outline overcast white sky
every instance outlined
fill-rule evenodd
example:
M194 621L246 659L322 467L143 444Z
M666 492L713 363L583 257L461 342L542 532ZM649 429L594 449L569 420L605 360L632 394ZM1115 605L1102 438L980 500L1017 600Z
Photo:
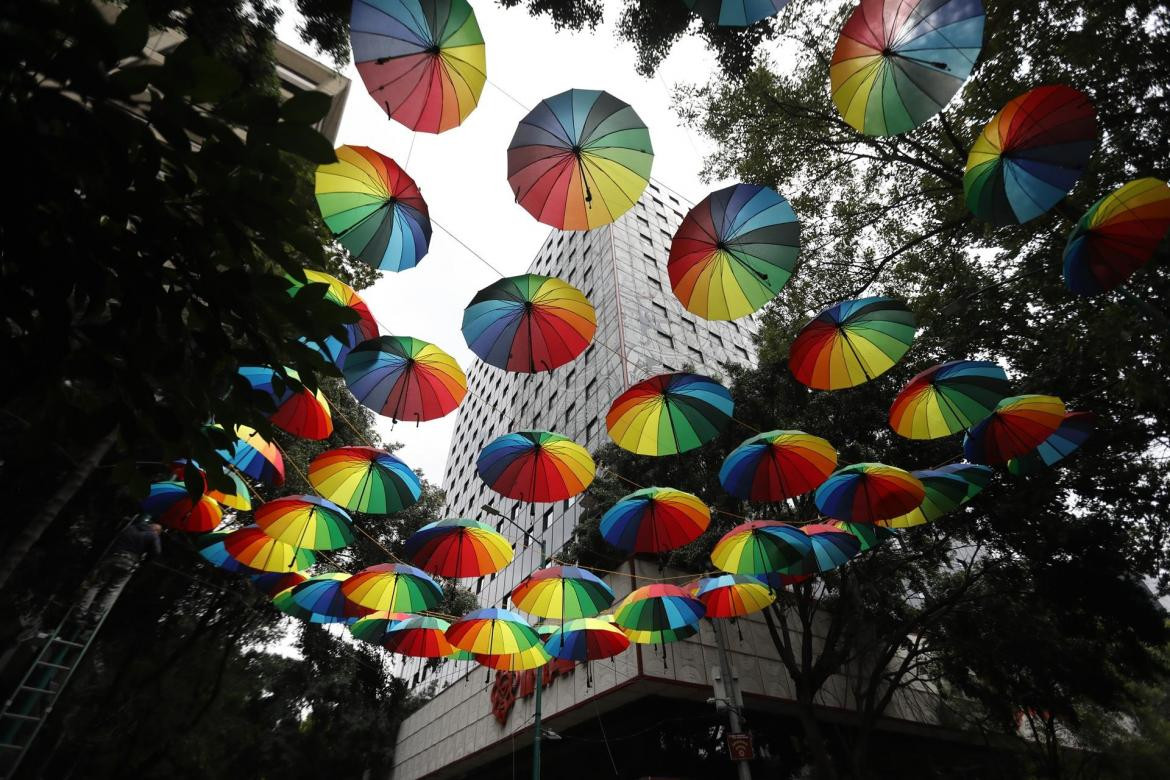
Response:
M652 176L695 202L712 189L698 179L703 156L709 149L701 137L682 128L671 107L671 85L706 81L714 61L698 39L682 41L653 80L636 75L633 47L616 39L613 32L621 2L608 2L605 23L592 33L557 32L547 20L531 18L523 9L502 10L491 0L472 0L485 41L489 80L478 107L461 126L438 135L412 132L390 120L367 93L352 63L344 72L353 82L337 143L369 146L397 160L420 185L433 219L507 274L523 273L550 231L515 203L506 178L506 150L518 121L540 100L571 88L603 89L631 104L649 127L656 152ZM466 368L474 359L460 332L462 310L475 293L498 277L439 228L434 229L429 253L418 267L398 274L384 273L378 283L361 293L382 326L396 335L411 335L437 344ZM433 481L441 483L456 412L442 419L414 425L380 426L384 438L405 444L399 456ZM295 35L296 17L288 10L278 29L282 40L319 58ZM524 104L524 109L503 92Z

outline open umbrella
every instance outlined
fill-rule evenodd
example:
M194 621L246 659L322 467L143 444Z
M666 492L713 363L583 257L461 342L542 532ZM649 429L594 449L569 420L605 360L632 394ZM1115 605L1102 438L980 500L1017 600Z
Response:
M359 571L343 584L343 591L348 599L362 606L378 611L414 613L436 608L443 600L443 591L425 572L405 564L375 564Z
M446 638L453 646L478 655L508 655L522 652L542 644L537 634L518 613L502 609L486 608L472 611L453 623L446 633Z
M811 554L811 544L800 528L776 521L759 520L747 522L733 528L718 541L712 550L711 559L715 566L728 573L758 575L786 571L795 566Z
M374 611L349 624L348 629L353 637L362 641L379 646L383 645L386 640L388 631L400 623L415 616L409 613L381 611Z
M513 549L506 538L483 523L468 519L444 519L424 525L407 539L404 546L404 555L423 570L442 576L456 578L479 577L499 571L513 560Z
M899 434L910 439L933 439L956 433L971 426L990 415L998 402L1011 394L1011 387L1003 368L992 362L960 360L940 364L918 374L909 381L892 403L889 414L890 427Z
M471 654L472 658L483 666L500 671L527 671L541 667L551 661L552 657L543 644L538 644L517 653L496 655L480 654Z
M709 23L727 27L746 27L778 13L788 4L789 0L683 0L687 6Z
M503 435L490 442L479 454L476 464L478 475L492 490L506 497L528 502L553 502L567 499L584 491L593 482L596 465L586 449L563 435L547 431L522 431Z
M762 610L776 600L776 592L771 586L752 576L739 574L725 574L699 580L695 597L704 604L706 618L732 618L744 616Z
M588 346L596 330L595 310L579 289L559 279L535 274L526 274L496 281L478 292L464 310L462 331L468 345L476 355L489 364L509 371L528 373L552 370L573 360Z
M324 287L323 299L339 307L350 309L358 316L357 322L343 324L344 338L330 335L320 340L313 340L306 342L338 367L343 366L345 358L354 345L379 335L378 326L368 306L350 286L325 273L306 268L303 272L306 278L305 284L288 276L289 292L292 296L315 294L311 292L301 292L311 287Z
M550 655L563 660L578 661L589 661L614 656L626 650L630 644L630 640L624 632L612 623L594 618L580 618L565 622L561 628L550 636L545 643L545 648Z
M266 572L251 575L250 579L254 587L272 599L280 593L306 581L307 577L297 572Z
M412 337L382 336L360 344L352 350L346 361L343 372L347 385L359 402L382 415L393 419L420 422L442 417L454 410L468 391L466 376L452 357L433 344Z
M1170 189L1165 182L1154 178L1142 178L1128 183L1096 202L1081 218L1070 235L1064 251L1064 278L1069 289L1080 295L1089 296L1113 290L1149 261L1170 230Z
M609 544L629 552L654 553L675 549L696 540L710 524L710 509L697 496L671 488L651 487L639 490L622 498L601 517L600 533Z
M331 572L312 576L305 581L292 587L288 592L291 599L295 604L307 612L332 618L339 622L355 620L374 611L350 602L344 595L343 584L350 579L349 573Z
M734 405L729 392L724 386L709 378L691 373L669 373L655 376L634 385L618 396L612 403L606 417L607 429L612 440L624 449L638 454L659 456L683 453L696 448L715 438L727 425L733 413Z
M519 583L511 592L512 603L520 610L539 617L562 620L568 620L595 616L614 602L614 592L595 574L579 567L563 565L538 569Z
M861 133L873 136L892 136L912 130L938 114L960 89L970 75L981 50L985 17L981 0L901 0L895 4L886 0L861 0L843 27L829 67L833 102L846 122Z
M812 546L812 554L790 573L797 575L823 573L839 567L861 552L862 542L858 537L848 531L831 524L812 524L803 526L801 530L807 535Z
M253 573L252 569L246 566L231 556L224 543L230 532L224 531L213 531L195 538L194 542L196 549L201 556L210 563L229 572L242 574Z
M1066 86L1043 86L1010 100L984 129L970 150L963 182L968 207L979 218L997 225L1022 224L1043 214L1060 202L1075 185L1087 164L1096 142L1097 125L1094 107L1083 93Z
M430 616L412 616L396 623L387 630L383 646L388 650L412 657L437 658L448 656L455 650L447 640L445 634L451 624L445 620Z
M929 523L956 509L980 491L993 474L989 467L975 464L952 464L951 466L935 469L912 471L912 475L920 481L924 489L924 497L919 505L905 514L876 521L880 525L892 528L908 528Z
M326 451L316 456L309 465L308 477L315 490L323 497L348 510L372 514L390 514L399 512L416 503L421 496L421 483L418 477L405 463L389 452L367 446L349 446Z
M206 479L206 474L197 463L183 459L172 464L172 470L177 480L186 483L187 471L188 467L194 469L203 484L203 493L224 507L241 511L250 511L252 507L251 493L249 487L236 469L230 466L226 466L223 471L223 476L232 487L228 490L220 490L211 486Z
M315 550L332 550L344 547L353 542L352 519L346 511L326 499L308 495L295 495L275 499L258 507L254 514L254 521L264 532L274 538L298 548L307 548Z
M1058 429L1066 414L1065 406L1058 397L1032 394L1004 398L996 407L992 414L970 429L964 439L963 445L965 458L969 461L989 465L1004 464L1013 458L1025 455L1039 446Z
M341 146L336 151L338 162L317 166L315 187L317 202L324 221L336 238L355 258L378 270L397 272L415 267L428 251L431 231L428 207L416 183L391 159L370 148L361 146Z
M792 373L802 383L815 389L834 390L852 387L873 379L892 368L908 350L916 334L916 320L904 302L893 298L869 297L835 304L823 311L803 328L790 347L789 365Z
M348 623L357 618L350 618L322 613L316 613L303 607L293 599L292 587L273 596L272 603L281 612L289 616L308 623L319 624Z
M1052 466L1078 450L1096 432L1097 418L1093 412L1068 412L1054 432L1031 452L1011 459L1007 464L1008 471L1015 476L1030 475Z
M294 369L284 368L287 379L271 368L263 366L241 366L238 373L248 382L254 392L267 396L275 410L269 414L269 420L279 428L293 435L312 440L324 440L334 432L329 405L321 391L313 392L306 387L299 385L299 375Z
M654 156L648 129L630 106L604 91L572 89L546 99L521 120L507 151L508 180L518 203L539 221L562 230L588 230L612 222L633 206L647 186Z
M218 454L232 467L239 470L242 474L271 486L280 486L285 480L283 456L276 445L267 441L255 430L247 426L237 425L233 431L238 438L232 451L216 450Z
M777 431L761 433L746 440L727 456L719 472L720 483L728 493L739 498L767 502L778 502L807 493L819 486L837 466L837 451L827 440L799 431Z
M141 503L142 509L161 525L176 530L195 533L206 533L216 528L222 520L222 511L217 503L209 496L204 493L194 497L183 482L172 481L152 483L148 496Z
M416 131L439 133L460 125L476 107L486 80L486 65L484 41L473 10L466 0L356 0L351 5L350 38L355 64L368 92L389 117Z
M829 477L816 491L815 502L819 510L827 516L852 522L873 522L906 514L920 505L925 497L925 490L921 482L907 471L879 463L858 463L842 468Z
M897 533L886 524L854 523L836 520L826 524L836 529L849 533L856 538L860 546L860 552L864 552L874 548L896 537Z
M733 320L758 310L778 293L792 275L800 248L800 224L789 203L772 189L755 185L737 184L710 194L689 212L674 235L667 264L672 290L686 309L709 320Z
M260 572L287 573L302 571L316 563L316 555L312 550L294 547L271 537L257 526L252 525L231 532L224 541L225 547L230 555L241 563Z
M643 644L660 643L680 639L697 632L699 620L705 615L704 605L681 587L658 583L641 587L630 593L615 610L615 622L625 631L632 641ZM688 629L695 630L687 634Z

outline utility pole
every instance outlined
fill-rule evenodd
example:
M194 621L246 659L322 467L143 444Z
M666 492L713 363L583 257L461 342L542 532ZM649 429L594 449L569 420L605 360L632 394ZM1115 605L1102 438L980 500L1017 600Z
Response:
M736 679L733 673L720 619L710 620L715 634L721 676L723 681L725 699L724 703L727 709L731 733L738 734L743 733L743 725L741 719L740 705L741 699ZM752 780L750 761L739 759L736 763L739 780ZM716 688L716 705L718 706L720 691Z

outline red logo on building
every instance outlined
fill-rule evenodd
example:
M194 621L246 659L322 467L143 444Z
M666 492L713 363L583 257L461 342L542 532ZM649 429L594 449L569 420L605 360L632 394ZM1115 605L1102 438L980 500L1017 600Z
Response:
M737 761L751 760L754 756L754 752L751 734L728 733L727 738L730 760Z
M498 671L493 685L490 690L491 712L501 725L505 724L517 698L528 698L534 695L536 687L536 670L529 670L521 672ZM555 678L572 674L576 667L576 662L558 659L554 659L540 669L543 687L547 688Z

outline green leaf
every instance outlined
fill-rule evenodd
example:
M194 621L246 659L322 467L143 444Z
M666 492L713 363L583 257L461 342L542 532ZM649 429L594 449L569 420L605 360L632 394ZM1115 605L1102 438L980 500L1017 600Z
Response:
M119 14L114 23L114 43L117 54L121 57L128 57L141 54L147 43L149 34L149 22L145 2L134 2L129 5Z
M310 162L318 164L326 164L336 162L337 158L333 146L322 134L310 127L285 123L280 123L274 129L274 143L281 149L296 155Z
M316 91L306 91L295 95L283 103L280 109L280 117L285 121L296 124L312 125L325 116L329 111L332 105L332 100L330 96L324 93Z

